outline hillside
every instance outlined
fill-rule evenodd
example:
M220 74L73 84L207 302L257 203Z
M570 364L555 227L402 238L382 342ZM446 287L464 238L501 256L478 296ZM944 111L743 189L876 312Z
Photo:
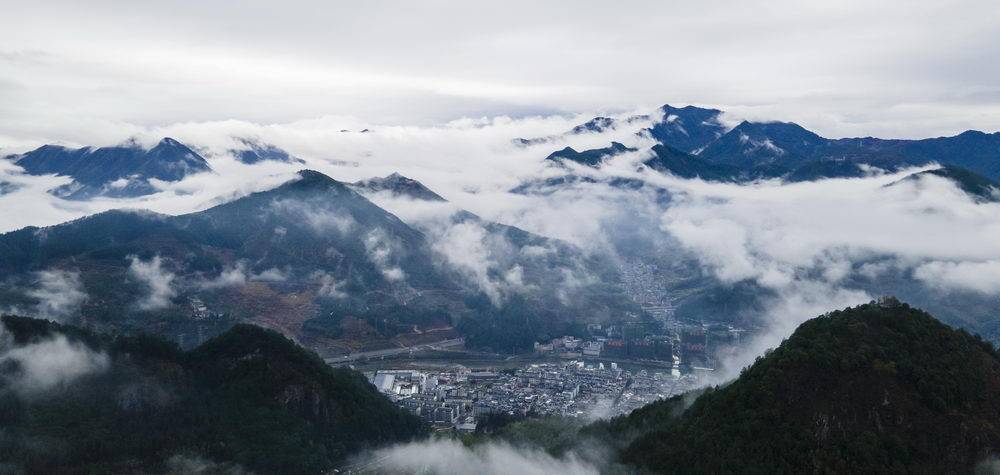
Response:
M5 427L0 447L6 466L32 473L160 473L174 471L179 460L191 459L231 468L237 466L259 473L323 473L357 450L420 436L426 432L420 420L396 407L355 371L328 367L315 355L273 331L247 325L239 325L187 353L172 344L148 336L112 337L34 319L6 316L2 320L6 346L1 354L0 426ZM46 352L59 361L44 374L62 376L59 382L27 391L24 382L35 367L24 356ZM100 362L72 376L88 359Z
M503 351L528 350L535 341L579 331L582 324L622 318L636 306L623 296L614 267L584 254L571 246L463 214L429 227L410 226L341 182L307 169L285 184L196 213L174 216L131 210L109 211L48 228L27 228L0 235L0 271L7 277L0 285L0 305L26 314L47 309L38 292L61 286L73 289L77 298L48 317L107 331L156 333L190 348L242 320L280 331L327 355L412 344L413 338L431 341L458 337L457 331L476 336L467 340L471 345ZM482 255L482 260L469 261L452 251L469 245ZM421 329L442 329L426 336Z
M704 392L685 410L685 398L678 397L650 405L604 426L617 441L639 436L622 451L623 461L664 473L803 473L807 472L858 473L913 472L934 473L967 471L1000 448L1000 357L991 345L961 330L952 330L926 313L891 300L838 311L807 321L776 349L766 354L728 385Z

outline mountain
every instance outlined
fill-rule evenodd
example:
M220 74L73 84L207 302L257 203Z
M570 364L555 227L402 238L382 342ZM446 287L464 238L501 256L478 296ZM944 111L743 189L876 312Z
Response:
M599 116L575 127L568 132L575 135L587 133L600 133L615 128L617 120L613 118Z
M53 145L45 145L28 153L7 157L32 175L56 174L71 177L74 181L52 191L58 196L69 199L86 199L96 196L121 197L133 197L152 193L157 190L150 180L169 182L179 181L189 175L212 170L205 159L186 146L171 138L163 138L154 148L146 149L134 142L120 146L95 148L89 147L74 149Z
M187 353L170 343L148 336L109 336L39 320L7 316L0 319L5 345L0 352L0 425L5 429L0 444L5 469L17 473L186 473L185 463L196 463L226 474L242 469L260 473L326 473L357 451L423 436L427 431L419 419L390 403L359 372L327 366L320 358L273 331L249 325L238 325ZM38 353L62 358L51 368L40 368L25 356Z
M394 174L393 183L403 185L390 187L373 186L355 187L376 199L385 190L434 205L424 207L425 212L406 222L427 236L437 260L446 264L451 279L464 287L469 294L464 303L472 310L471 316L460 319L457 325L469 345L503 351L517 351L530 348L539 337L581 332L584 324L617 321L641 314L641 309L622 292L620 275L614 263L605 256L589 255L567 243L528 232L519 228L486 220L468 211L456 208L428 190L418 181ZM377 178L357 183L382 182L386 179Z
M766 173L769 177L783 177L790 181L803 181L824 178L864 176L864 172L859 165L866 165L889 171L896 171L904 167L937 163L961 167L993 180L1000 180L1000 133L987 134L976 131L968 131L956 136L917 140L907 140L868 138L826 139L793 123L754 123L745 121L706 147L699 155L709 161L734 165L747 169L768 165L774 168Z
M730 130L720 123L721 111L688 106L679 108L665 104L661 109L665 119L638 133L647 134L661 144L699 157L709 162L739 167L726 173L722 180L753 180L763 178L781 178L793 182L829 178L860 177L866 173L859 165L873 166L891 172L905 167L936 163L961 167L995 181L1000 181L1000 131L989 134L977 131L967 131L955 136L915 140L883 139L870 137L858 138L827 139L791 122L743 122ZM679 170L691 167L678 165Z
M899 183L919 181L922 177L931 176L939 177L953 182L959 188L975 200L981 202L995 202L1000 201L1000 184L982 176L956 166L947 165L940 168L916 173L907 176L899 181L890 184L885 186L893 186Z
M594 133L602 133L635 124L639 122L650 120L648 115L634 115L622 118L599 116L582 123L563 133L541 137L529 138L519 138L513 139L513 143L520 146L527 146L541 144L568 138L573 136Z
M418 200L435 201L446 201L441 196L435 193L418 181L405 177L397 173L393 173L384 177L375 177L353 183L352 187L356 190L362 193L377 193L384 192L388 193L394 197L405 197Z
M722 111L715 109L709 109L687 106L678 108L667 104L660 108L664 119L644 131L660 143L685 152L697 154L700 150L726 133L727 129L719 120Z
M705 147L699 155L712 162L735 165L748 164L760 165L770 163L795 164L810 157L814 149L826 143L825 139L796 124L780 122L754 123L745 121Z
M41 274L52 269L78 274L81 290L89 297L79 310L78 320L96 328L156 332L189 346L244 319L303 338L303 323L316 314L337 311L340 318L376 321L376 315L404 307L416 312L406 324L424 323L438 325L449 320L446 312L420 313L419 308L444 308L439 300L461 301L460 289L435 267L425 236L341 183L317 172L303 171L293 180L271 190L260 192L193 214L173 216L126 210L111 211L47 228L26 228L0 236L0 268L7 277L0 300L20 307L37 305L24 296ZM379 319L385 333L392 334L397 323L392 319Z
M329 356L456 337L467 329L477 335L470 344L506 351L526 350L537 339L576 332L580 323L620 319L636 309L621 293L613 266L565 245L490 224L451 217L433 227L411 226L357 193L348 185L313 171L301 171L296 178L272 190L260 192L199 212L175 217L131 210L110 211L48 228L27 228L0 235L0 270L6 277L0 285L0 306L37 313L60 313L52 317L106 331L152 332L191 347L243 320L276 329ZM74 305L48 307L39 295L71 287ZM503 315L518 323L499 325L501 314L516 300L517 312ZM435 327L439 333L422 332Z
M827 139L792 122L756 122L744 121L730 130L720 121L723 111L693 106L675 107L668 104L661 107L663 119L648 127L636 130L637 134L651 137L660 144L716 164L723 164L738 168L725 171L718 179L725 181L736 181L779 178L794 182L828 178L860 177L867 173L859 164L894 172L905 167L931 164L955 165L995 181L1000 181L1000 132L988 133L970 130L954 136L915 140L883 139L871 137ZM610 117L597 117L560 135L530 139L516 139L515 144L532 145L580 134L602 132L648 121L649 116L633 116L625 119ZM568 147L552 155L570 157L585 154ZM678 164L677 170L703 168L701 164ZM582 157L592 163L594 157Z
M273 161L302 164L303 160L292 156L285 151L271 144L260 143L256 141L248 139L236 139L242 147L238 149L229 150L237 159L245 164L252 165L264 161Z
M976 173L995 181L1000 180L1000 131L989 134L977 131L967 131L955 136L913 140L890 140L870 138L832 140L816 151L814 155L819 158L836 158L877 165L899 166L906 165L922 165L930 163L939 163L943 165L954 165Z
M730 165L713 163L698 156L687 153L667 145L657 144L652 149L654 156L642 163L655 170L664 173L669 173L680 178L699 178L710 181L731 181L738 177L740 172L738 168Z
M618 142L612 142L610 147L595 149L591 149L579 152L571 147L567 147L548 156L546 160L559 162L563 160L567 160L588 166L596 166L600 164L603 159L624 153L637 151L637 149L626 146Z
M672 473L717 473L738 471L752 473L806 473L967 472L1000 448L1000 356L990 344L963 331L951 329L928 314L888 297L868 304L824 315L803 323L788 339L743 371L737 380L698 395L680 396L652 404L595 429L626 443L621 460L655 472Z

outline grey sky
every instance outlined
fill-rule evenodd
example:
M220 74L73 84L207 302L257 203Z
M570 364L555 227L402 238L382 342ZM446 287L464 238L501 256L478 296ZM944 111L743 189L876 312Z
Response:
M952 134L970 128L1000 131L1000 4L991 1L809 2L788 1L698 2L328 2L324 1L226 2L165 1L155 2L64 1L30 2L2 0L0 8L0 146L80 137L81 129L162 125L180 122L238 119L264 123L284 123L330 115L358 117L370 123L430 125L462 117L614 111L665 103L715 105L740 118L793 120L830 137L865 135L916 137Z

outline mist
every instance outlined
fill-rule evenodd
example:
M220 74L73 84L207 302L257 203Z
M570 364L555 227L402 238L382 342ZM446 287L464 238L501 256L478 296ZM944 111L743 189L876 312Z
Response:
M24 397L33 397L47 391L55 390L85 376L108 370L110 359L106 354L94 351L80 343L70 341L63 335L55 335L40 341L20 345L14 343L12 336L8 334L6 328L0 325L0 365L5 371L0 377L5 383L5 389L11 390ZM6 370L13 367L12 372Z
M455 440L436 439L430 441L402 444L377 451L360 459L358 466L374 466L380 471L391 473L426 473L440 475L475 473L487 473L501 475L544 475L556 473L572 475L597 475L601 468L572 453L557 458L537 449L515 447L503 442L496 442L470 446L466 446Z
M907 175L933 166L886 174L874 169L867 177L786 184L778 180L730 184L681 179L638 167L649 155L650 139L636 133L653 118L597 133L565 134L591 114L463 119L436 126L379 125L333 115L318 119L266 125L243 121L197 122L96 131L93 145L109 144L132 138L148 145L168 135L193 147L208 160L214 171L190 176L177 183L159 183L160 192L138 198L65 201L45 191L66 182L65 177L27 177L5 161L0 174L16 188L0 197L0 204L27 210L4 215L0 227L9 230L26 225L49 225L112 208L144 208L170 215L197 211L288 181L301 168L313 168L343 182L351 182L396 172L419 181L449 201L439 204L377 194L367 197L429 236L440 261L500 306L510 295L534 291L516 260L553 252L549 249L529 247L518 250L485 232L479 223L454 220L457 212L467 210L487 221L509 225L572 245L587 255L602 255L627 266L629 250L641 248L665 261L694 262L701 272L723 287L748 283L769 291L754 319L762 326L748 351L728 363L725 378L791 333L804 319L875 298L882 279L899 275L942 294L971 292L990 297L1000 292L1000 240L1000 204L973 200L948 180L932 176L899 182ZM145 283L150 293L137 304L149 309L163 306L176 292L176 283L162 261L132 259L130 277ZM612 140L640 150L610 158L598 168L554 164L544 157L567 145L579 150L607 146ZM351 218L321 207L275 202L273 212L295 213L320 233L351 232ZM406 282L393 243L375 232L365 237L367 256L389 281ZM306 164L267 162L246 166L232 155L245 138L281 147ZM596 278L570 266L555 293L565 299ZM590 178L563 186L512 192L518 186L548 178L573 175ZM239 267L203 283L206 287L236 285L255 278ZM324 296L343 299L342 283L319 273L313 277ZM626 178L645 184L638 188L611 185L612 178ZM613 114L618 118L653 114L651 107ZM548 141L523 147L512 139L546 137ZM53 314L73 306L59 304L45 311Z

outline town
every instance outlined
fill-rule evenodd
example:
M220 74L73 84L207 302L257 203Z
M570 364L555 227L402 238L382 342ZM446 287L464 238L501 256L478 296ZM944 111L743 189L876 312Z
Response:
M469 368L455 363L444 369L422 369L391 367L365 373L374 386L398 405L414 413L436 428L472 432L484 421L497 416L513 419L538 416L560 416L590 420L620 415L659 399L674 396L699 387L707 374L720 364L720 358L736 350L744 331L725 324L680 324L668 316L662 321L606 326L590 325L588 338L566 336L535 344L534 361L517 368Z
M682 375L675 371L654 372L644 369L636 371L625 370L616 363L586 363L580 359L562 362L530 364L518 369L498 371L472 371L464 367L442 372L427 372L407 369L380 370L366 374L376 388L400 406L419 416L437 428L469 432L475 431L478 423L492 416L500 415L515 419L532 416L563 416L590 420L624 414L653 401L685 392L698 386L699 377L692 373Z

